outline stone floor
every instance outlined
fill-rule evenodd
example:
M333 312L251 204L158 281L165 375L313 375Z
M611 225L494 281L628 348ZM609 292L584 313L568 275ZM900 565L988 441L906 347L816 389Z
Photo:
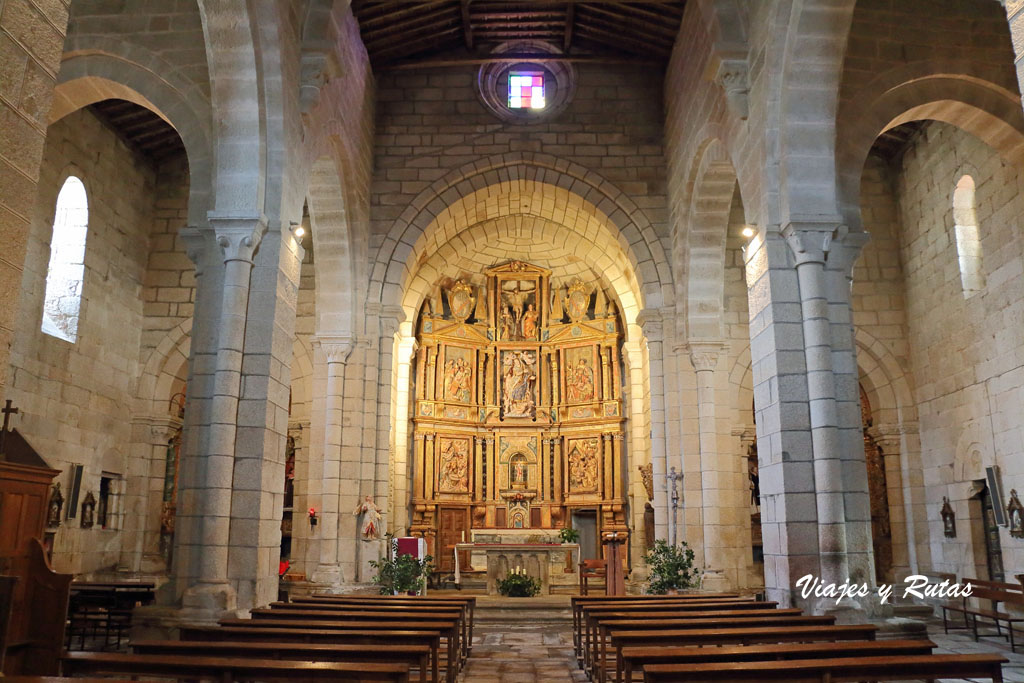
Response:
M473 654L460 677L460 683L526 683L536 681L556 683L582 683L588 680L577 667L572 650L571 622L566 612L557 611L553 604L509 608L495 600L489 610L484 599L476 622ZM953 653L1000 652L1011 661L1002 669L1006 683L1024 683L1024 647L1018 645L1018 654L1012 654L1003 640L983 638L978 644L965 632L943 633L941 621L929 622L929 637L938 645L936 652Z

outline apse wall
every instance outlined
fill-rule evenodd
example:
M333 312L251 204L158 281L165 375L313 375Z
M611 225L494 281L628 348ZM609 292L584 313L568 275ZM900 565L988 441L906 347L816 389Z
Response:
M378 79L374 175L372 188L371 211L374 249L412 199L440 177L471 162L505 153L530 152L547 154L578 163L616 185L647 215L661 239L667 240L666 175L662 131L662 75L659 69L578 64L575 96L564 111L538 124L524 125L503 122L485 108L475 89L477 70L467 67L380 73Z
M929 123L904 154L896 186L902 227L900 246L905 276L909 359L916 392L933 569L970 577L985 569L984 546L980 541L980 507L968 502L989 465L1000 465L1005 497L992 502L1005 508L1012 488L1024 493L1024 431L1024 277L1019 217L1024 214L1024 178L1019 170L1010 167L980 140L948 124ZM984 290L966 297L962 286L953 208L953 190L964 173L971 173L976 187L975 202L985 284ZM1004 565L1008 570L1024 565L1024 540L1011 537L1004 526L999 530ZM940 513L943 495L949 497L957 516L957 538L944 538Z
M52 468L65 470L57 479L68 502L67 468L72 462L85 465L79 504L89 492L99 499L101 472L127 476L126 458L132 437L130 417L140 361L140 337L143 320L142 291L146 268L156 176L149 162L125 146L112 131L84 109L49 127L22 280L17 331L11 353L11 382L7 395L21 411L13 423ZM82 303L77 342L72 343L44 334L40 329L56 197L69 173L80 177L86 187L89 210ZM78 508L75 519L64 521L56 534L54 567L61 572L87 573L116 563L121 542L119 530L80 527L82 512Z

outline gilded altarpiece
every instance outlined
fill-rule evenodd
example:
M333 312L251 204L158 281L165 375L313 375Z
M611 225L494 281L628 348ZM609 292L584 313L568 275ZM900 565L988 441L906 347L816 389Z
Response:
M623 444L624 427L619 350L622 329L615 308L598 284L575 281L553 285L547 269L513 261L479 273L443 281L427 300L417 324L413 455L412 534L426 536L442 566L450 553L443 551L476 529L560 529L576 509L598 510L599 531L628 534Z

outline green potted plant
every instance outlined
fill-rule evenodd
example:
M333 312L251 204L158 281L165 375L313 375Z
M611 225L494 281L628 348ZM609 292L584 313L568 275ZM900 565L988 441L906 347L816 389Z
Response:
M398 554L394 557L387 557L369 563L377 572L372 582L380 586L380 594L384 595L415 594L421 591L425 586L427 578L433 569L432 556L427 555L421 561L408 554ZM387 546L391 548L391 534L387 534Z
M665 540L656 540L653 547L643 556L649 570L649 575L646 590L647 594L663 594L699 587L699 572L693 565L694 553L684 541L678 546L670 546Z
M532 597L536 595L540 592L541 586L540 581L530 576L521 568L517 567L509 572L505 578L497 582L497 587L500 594L509 597Z
M575 544L579 542L580 534L578 530L570 527L563 527L559 532L559 538L563 544ZM574 570L572 549L569 549L566 555L566 564L565 573L572 573Z

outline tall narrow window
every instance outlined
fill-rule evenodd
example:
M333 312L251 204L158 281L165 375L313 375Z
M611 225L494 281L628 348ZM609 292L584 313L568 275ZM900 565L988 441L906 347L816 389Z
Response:
M971 175L963 175L958 181L953 194L953 212L956 240L963 294L966 299L986 288L982 260L982 251L976 214L975 183Z
M81 180L69 175L58 196L53 229L41 329L44 333L74 343L77 338L84 272L84 263L88 218L88 205L85 188Z

